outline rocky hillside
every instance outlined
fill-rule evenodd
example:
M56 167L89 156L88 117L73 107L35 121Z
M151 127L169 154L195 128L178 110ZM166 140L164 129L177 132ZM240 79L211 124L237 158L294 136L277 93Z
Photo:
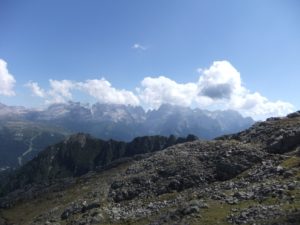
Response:
M197 137L190 135L185 138L177 138L174 136L165 137L161 136L150 136L138 137L129 143L111 140L107 141L94 138L87 134L79 133L80 134L71 135L63 141L47 148L31 161L19 169L11 173L6 183L3 179L0 183L0 196L1 193L24 187L26 185L34 183L48 182L53 179L79 176L85 174L90 171L99 170L112 165L120 163L135 155L149 153L161 150L173 145L189 141L193 141L197 139Z
M46 182L33 183L8 194L0 200L2 207L0 214L2 219L1 224L66 224L70 225L89 224L203 224L207 225L224 224L265 224L280 225L291 224L296 225L300 224L300 140L299 136L300 120L300 111L283 118L274 118L254 125L249 129L233 135L225 136L212 141L195 141L174 145L165 149L125 160L97 171L92 171L79 177L60 179L53 179ZM88 144L76 138L77 145ZM72 148L66 150L66 156L72 155Z
M246 143L259 143L262 147L262 148L271 153L286 153L292 150L299 145L300 135L300 121L299 119L300 115L300 111L293 113L289 114L286 118L275 117L267 119L265 122L260 122L255 124L250 128L246 130L236 134L224 136L218 139L234 139Z

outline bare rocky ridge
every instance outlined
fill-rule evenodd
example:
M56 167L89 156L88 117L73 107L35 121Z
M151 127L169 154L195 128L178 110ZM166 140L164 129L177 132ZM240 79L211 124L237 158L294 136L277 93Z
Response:
M273 118L256 124L249 129L234 135L224 136L212 141L195 141L174 145L163 150L136 156L97 171L91 172L79 177L54 180L46 184L32 184L9 194L0 200L7 203L2 206L0 224L66 224L70 225L93 224L203 224L207 225L224 224L270 224L275 225L300 224L300 140L299 136L300 118L300 112L281 118ZM77 138L67 139L79 146L86 146L87 142L83 137Z

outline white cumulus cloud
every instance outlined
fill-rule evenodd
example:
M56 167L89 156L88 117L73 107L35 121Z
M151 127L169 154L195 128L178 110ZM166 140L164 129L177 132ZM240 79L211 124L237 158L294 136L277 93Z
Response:
M217 105L223 109L233 109L239 111L244 115L259 119L271 116L282 116L294 110L293 104L279 100L277 101L271 101L257 92L252 92L243 85L242 82L240 73L227 61L215 61L208 69L200 70L201 72L198 84L199 91L198 96L198 104L204 97L206 100L206 105Z
M253 117L254 118L259 119L263 119L267 117L276 116L283 116L295 110L294 106L291 103L279 100L275 101L271 101L257 92L251 93L247 90L246 92L240 95L233 96L231 101L229 107L238 111L244 115Z
M87 93L91 96L95 98L100 102L102 103L123 104L128 105L132 105L134 106L139 105L139 99L130 91L124 90L120 90L113 87L112 86L106 79L103 78L101 79L86 80L85 82L80 82L76 84L77 88Z
M230 99L231 95L242 92L244 91L244 87L242 87L240 74L229 62L225 61L215 61L209 69L202 70L199 80L198 84L200 92L199 95L208 97L215 100L222 99Z
M195 83L191 83L181 84L174 81L164 76L160 76L156 78L150 77L145 77L141 83L141 88L138 88L138 93L142 103L147 107L152 108L158 108L162 104L166 103L179 105L186 106L190 106L197 93L197 86Z
M139 105L139 100L137 96L133 94L133 92L121 89L117 89L113 87L108 81L103 78L99 79L87 80L83 82L79 82L68 80L49 80L49 89L46 91L40 88L36 82L29 82L25 85L32 90L34 95L44 98L47 104L59 103L63 103L73 99L73 91L79 91L88 95L94 98L99 102L104 103L117 104L132 105L134 106Z
M26 84L24 85L29 88L32 92L33 95L36 96L41 97L45 97L45 91L39 86L37 82L34 82L30 81Z
M14 96L15 94L14 90L13 89L16 82L14 77L9 72L7 68L7 64L4 60L0 59L0 95L10 96Z
M75 82L68 80L54 80L50 79L49 81L50 85L50 89L47 93L47 103L62 103L72 99L72 92L71 92L76 86Z

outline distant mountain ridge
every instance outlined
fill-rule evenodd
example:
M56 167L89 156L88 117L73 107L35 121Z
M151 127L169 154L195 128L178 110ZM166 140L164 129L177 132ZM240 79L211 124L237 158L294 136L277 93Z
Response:
M137 106L110 104L102 104L98 103L91 105L86 105L76 102L69 102L67 103L54 104L43 110L26 109L22 107L0 107L0 118L6 116L3 112L8 111L12 119L19 120L27 120L33 122L45 123L60 126L73 132L83 132L90 133L94 136L107 140L111 138L125 141L129 141L137 136L152 135L168 135L185 136L191 133L205 139L211 139L224 134L233 133L243 130L251 126L255 122L249 117L244 117L237 112L232 110L220 111L210 111L166 104L161 105L157 110L153 110L145 111L142 107Z
M0 140L5 140L0 147L0 169L8 166L13 167L21 164L30 159L47 146L55 143L61 140L67 135L80 132L92 134L92 136L106 140L112 139L122 141L130 141L139 136L159 135L164 136L174 135L178 137L186 136L191 133L202 139L211 139L226 134L238 132L251 126L254 122L250 117L245 118L237 112L232 110L211 112L206 110L195 109L167 104L163 104L156 110L150 110L146 112L142 107L136 107L128 105L104 104L97 103L92 105L86 105L74 102L54 104L43 110L33 109L22 107L7 106L0 103ZM33 137L43 137L43 144L36 139ZM26 152L26 157L21 156ZM25 159L20 161L20 157Z

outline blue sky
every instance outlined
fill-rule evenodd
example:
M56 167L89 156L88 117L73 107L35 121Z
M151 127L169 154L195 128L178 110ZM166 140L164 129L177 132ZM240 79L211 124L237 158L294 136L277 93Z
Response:
M232 108L252 117L262 117L284 113L299 108L300 58L300 2L296 0L248 0L244 1L232 0L227 1L215 0L210 1L190 0L181 1L157 0L150 1L142 0L91 0L87 1L79 0L0 0L0 57L7 65L3 66L14 79L13 89L14 95L0 90L0 102L13 105L39 106L59 101L71 100L137 104L150 108L156 108L160 103L168 102L211 109L219 108L223 109ZM250 105L254 105L257 100L261 106L273 103L267 107L273 110L258 106L247 114ZM35 92L31 93L33 84L41 91L38 97ZM229 75L225 74L229 66L237 70ZM206 94L222 94L224 91L229 93L217 98ZM60 93L55 85L66 89L66 93ZM239 98L249 98L249 101L241 103ZM198 79L202 76L207 78L200 84ZM72 82L65 87L66 83L58 83L63 80ZM200 92L200 99L191 93ZM279 100L288 105L274 104ZM238 87L240 78L243 93ZM190 97L194 99L187 102L182 100ZM105 97L101 90L111 94ZM51 86L49 80L56 81ZM93 90L87 90L90 84ZM164 91L165 88L170 88L169 92ZM86 82L92 79L96 82ZM212 82L209 76L214 77ZM280 110L275 109L279 105Z

